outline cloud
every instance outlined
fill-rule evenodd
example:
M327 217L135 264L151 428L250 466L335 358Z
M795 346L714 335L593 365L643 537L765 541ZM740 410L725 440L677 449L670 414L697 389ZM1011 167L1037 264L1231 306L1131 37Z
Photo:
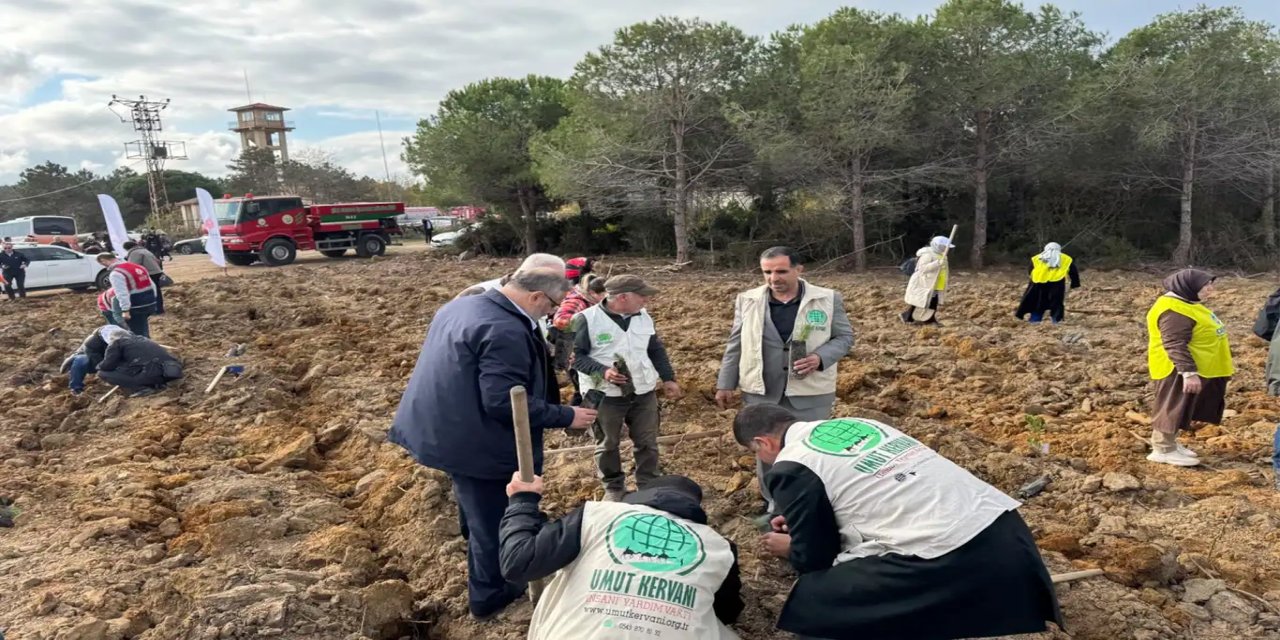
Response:
M253 99L294 108L297 122L296 140L339 149L355 171L381 175L381 153L370 154L376 132L351 133L353 128L373 130L363 115L379 109L385 126L402 127L432 113L447 91L487 77L538 74L568 76L583 54L611 41L616 29L665 14L729 22L761 37L795 23L811 23L831 13L837 5L824 0L654 0L622 2L562 0L552 3L494 0L445 3L422 0L277 0L270 2L207 0L197 3L163 3L152 0L117 0L89 3L60 0L0 0L0 181L1 185L14 179L13 159L112 165L135 134L104 109L113 94L173 99L164 116L166 139L187 140L191 161L172 164L219 174L238 149L238 138L226 130L229 108L246 103L244 74L248 73ZM863 0L857 6L913 14L935 8L939 0ZM27 104L36 89L61 76L60 94ZM1143 5L1146 19L1161 10L1175 8L1181 0L1154 0ZM1280 4L1268 3L1250 13L1276 22ZM1063 8L1093 8L1097 0L1060 0ZM398 142L388 155L397 164L399 131L385 136ZM1095 10L1085 18L1105 20L1108 13Z

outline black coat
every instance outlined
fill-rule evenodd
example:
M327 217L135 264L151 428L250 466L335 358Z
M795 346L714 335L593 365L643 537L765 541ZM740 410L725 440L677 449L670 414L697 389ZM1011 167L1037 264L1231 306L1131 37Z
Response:
M20 270L24 266L29 264L29 259L18 250L14 250L11 255L0 250L0 269L7 272L12 272Z
M511 388L520 384L527 390L534 463L541 473L543 429L569 427L575 414L571 408L559 405L559 390L545 340L533 327L529 318L497 289L482 294L455 299L441 307L432 319L416 365L397 410L388 439L409 451L421 464L450 473L484 479L507 480L518 467L509 393Z
M181 377L181 363L160 345L142 336L126 335L115 340L108 345L102 360L98 367L98 371L112 371L129 376L141 376L158 373L168 369L169 373L160 374L167 379L176 379ZM172 375L176 366L177 375Z
M580 506L559 520L548 523L538 507L541 496L535 493L518 493L511 497L500 527L500 566L504 578L510 582L523 583L547 577L572 563L581 552L581 533L584 508ZM685 494L664 487L637 491L624 497L624 503L644 505L699 524L707 524L707 516L699 504ZM737 546L729 543L735 560L715 596L713 607L717 617L726 624L735 623L745 606L741 597L741 581L737 559Z

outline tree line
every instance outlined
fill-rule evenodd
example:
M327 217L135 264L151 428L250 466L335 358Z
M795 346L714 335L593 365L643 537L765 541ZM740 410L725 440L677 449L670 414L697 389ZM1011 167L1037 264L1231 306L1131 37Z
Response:
M1280 39L1272 25L1249 19L1239 8L1197 8L1156 16L1150 23L1112 40L1086 26L1081 16L1048 4L1032 10L1009 0L952 0L920 19L844 7L815 24L790 26L766 38L751 37L730 24L666 17L618 29L612 41L585 55L569 77L488 78L452 91L405 142L404 157L432 199L484 202L529 251L563 238L567 224L624 229L623 248L656 247L684 262L699 250L750 256L771 242L798 244L813 258L844 260L857 269L899 257L958 222L971 265L1024 258L1052 240L1079 254L1125 262L1166 258L1180 264L1270 265L1277 245L1276 176L1280 152ZM654 222L667 227L661 243L652 240ZM542 232L557 224L560 236L551 239Z
M155 227L176 236L199 235L199 229L185 227L176 211L152 212L146 175L125 166L106 174L97 174L84 168L76 172L52 161L23 169L14 185L0 185L0 221L34 215L61 215L75 218L80 232L105 231L105 225L96 194L107 194L116 198L127 228ZM306 150L284 162L279 162L270 149L249 149L233 160L226 176L217 179L194 171L164 170L164 181L169 201L175 203L195 197L195 188L205 188L215 199L229 193L237 196L285 194L297 195L314 202L344 202L368 200L405 201L416 197L408 186L358 176L338 165L332 155L321 150Z

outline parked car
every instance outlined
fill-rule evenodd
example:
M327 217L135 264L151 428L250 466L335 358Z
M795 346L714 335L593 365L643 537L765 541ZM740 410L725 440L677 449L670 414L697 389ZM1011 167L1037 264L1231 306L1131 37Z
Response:
M183 255L189 255L199 253L207 253L205 246L207 236L203 237L187 239L174 243L172 251Z
M83 290L95 287L100 290L109 289L108 271L99 264L94 256L59 247L29 243L15 243L15 249L27 257L30 262L26 270L25 285L26 290L56 289L63 288L77 290Z
M450 231L448 232L433 234L431 242L432 247L441 248L452 246L464 232L462 231Z

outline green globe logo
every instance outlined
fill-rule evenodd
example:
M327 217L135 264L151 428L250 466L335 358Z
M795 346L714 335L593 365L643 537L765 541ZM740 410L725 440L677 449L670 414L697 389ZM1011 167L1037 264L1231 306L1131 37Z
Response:
M808 324L820 326L826 324L828 317L824 311L820 310L810 310L806 316Z
M684 575L700 564L704 556L701 541L693 531L672 519L659 514L634 512L620 517L611 525L609 551L615 562L627 564L639 570L658 573L674 571Z
M840 419L823 422L812 430L804 443L810 448L821 453L850 457L859 455L878 446L884 438L885 432L874 424L855 419Z

